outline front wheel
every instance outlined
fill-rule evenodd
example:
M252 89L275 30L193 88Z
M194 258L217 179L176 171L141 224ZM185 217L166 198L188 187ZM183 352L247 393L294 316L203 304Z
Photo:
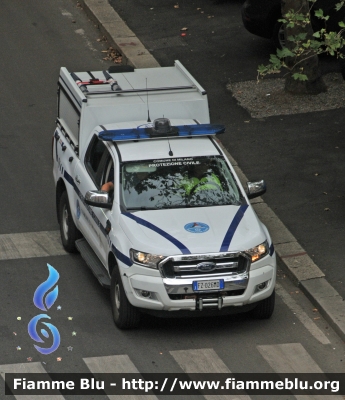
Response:
M78 252L75 245L75 241L81 237L81 235L74 223L70 208L68 196L66 191L64 191L61 196L59 204L59 213L60 233L63 246L66 251L71 253Z
M110 290L112 311L115 324L119 329L127 329L138 328L140 321L140 313L135 307L131 305L127 298L122 281L119 271L117 266L115 266L112 273L111 280L111 286Z
M275 304L275 291L273 291L271 295L267 298L258 302L258 304L251 312L251 314L254 318L259 319L269 319L272 315L274 310Z

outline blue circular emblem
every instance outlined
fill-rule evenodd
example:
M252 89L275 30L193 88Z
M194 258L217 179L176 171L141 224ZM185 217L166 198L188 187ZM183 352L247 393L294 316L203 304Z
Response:
M209 230L209 226L207 224L200 222L193 222L185 225L184 228L186 230L189 232L194 233L203 233L208 231Z
M78 220L79 220L81 213L79 201L77 199L76 208L76 215Z

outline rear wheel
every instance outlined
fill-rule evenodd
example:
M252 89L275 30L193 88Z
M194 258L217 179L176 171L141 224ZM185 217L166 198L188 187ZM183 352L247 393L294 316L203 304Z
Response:
M115 266L112 273L111 280L111 286L110 291L113 316L115 324L119 329L127 329L138 328L140 321L140 313L137 308L131 305L127 298L123 285L121 277L117 266Z
M62 243L65 250L72 253L77 251L75 244L75 241L82 237L79 231L76 227L74 223L70 208L67 192L65 190L61 196L59 203L59 212L60 232Z
M258 304L251 312L252 317L256 318L257 319L269 319L272 315L274 310L275 304L275 291L273 291L271 295L267 298L258 302Z

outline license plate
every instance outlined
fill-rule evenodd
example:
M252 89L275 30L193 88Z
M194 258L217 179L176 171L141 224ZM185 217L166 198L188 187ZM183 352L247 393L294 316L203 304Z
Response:
M218 280L198 281L193 281L193 289L194 291L211 290L217 290L224 289L224 280L222 279Z

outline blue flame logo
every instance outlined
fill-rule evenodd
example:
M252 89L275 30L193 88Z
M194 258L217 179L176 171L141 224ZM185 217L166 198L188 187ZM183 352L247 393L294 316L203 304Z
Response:
M47 280L40 285L39 285L34 294L33 301L36 307L44 311L51 308L58 296L58 286L55 287L54 290L49 293L48 292L57 282L59 278L59 274L51 265L47 264L49 272L49 276ZM45 301L45 306L44 303L44 297L46 294Z
M34 345L35 348L41 353L46 355L51 353L55 351L59 347L60 343L60 336L59 332L55 326L47 322L42 322L42 324L46 325L49 329L53 336L53 345L49 348L44 348ZM37 342L43 343L45 342L41 338L37 333L37 324L41 318L46 318L51 319L47 314L41 314L32 318L28 325L28 331L31 338ZM49 338L49 334L46 329L41 328L40 332L45 338Z
M41 310L46 311L54 304L58 296L58 287L56 284L59 278L59 273L51 265L47 264L49 272L49 276L47 280L37 287L33 299L34 305ZM34 346L41 354L49 354L55 351L60 346L60 335L58 329L50 323L41 321L48 328L53 337L53 345L49 348L44 348L34 345ZM31 338L37 342L44 343L44 340L37 334L37 323L43 318L51 319L47 314L41 314L32 318L28 325L28 332ZM45 328L41 328L40 332L45 338L49 338L50 335Z

